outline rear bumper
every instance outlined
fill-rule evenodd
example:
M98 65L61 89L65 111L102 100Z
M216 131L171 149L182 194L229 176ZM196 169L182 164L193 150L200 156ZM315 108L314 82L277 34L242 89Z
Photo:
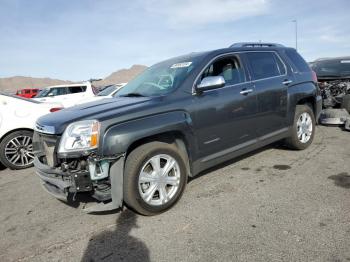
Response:
M89 174L87 171L83 171L71 173L69 172L64 172L58 169L52 168L46 165L41 163L36 157L34 163L36 169L36 173L41 180L43 188L50 194L59 199L63 201L68 201L69 194L74 194L78 192L92 192L93 190L92 182L91 182Z

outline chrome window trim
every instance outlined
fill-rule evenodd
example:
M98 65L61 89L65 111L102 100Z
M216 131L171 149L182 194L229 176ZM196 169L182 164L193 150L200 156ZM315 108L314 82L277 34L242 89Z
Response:
M287 66L281 57L276 51L272 50L264 50L262 51L240 51L227 53L218 55L211 59L200 72L196 77L194 82L192 86L192 95L196 95L197 94L195 90L195 84L208 66L214 61L219 58L226 56L241 54L256 52L268 52L275 53L278 58L284 66L285 70L285 74L271 77L263 78L255 80L247 80L247 75L245 75L246 81L244 82L239 83L222 87L210 90L203 91L203 93L204 93L220 89L227 88L248 83L252 83L264 80L266 80L283 76L287 76L288 74ZM239 62L241 62L241 59L239 59ZM252 72L247 72L250 73Z

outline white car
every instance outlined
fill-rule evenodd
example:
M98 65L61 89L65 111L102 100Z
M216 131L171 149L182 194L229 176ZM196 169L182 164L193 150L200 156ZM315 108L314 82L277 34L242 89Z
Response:
M116 84L110 85L106 87L96 95L97 96L82 99L78 102L76 103L79 104L91 102L92 102L107 98L112 98L121 88L127 84L128 83L119 83L121 84Z
M87 82L79 84L62 85L50 86L45 88L36 96L32 99L41 102L57 102L62 104L65 108L73 106L79 103L81 100L94 97L97 93L97 89L92 86L90 82Z
M32 139L34 127L37 118L49 113L62 109L62 105L58 103L42 103L28 99L23 98L16 96L7 95L0 93L0 162L5 166L12 169L23 169L32 166L34 158L32 150Z

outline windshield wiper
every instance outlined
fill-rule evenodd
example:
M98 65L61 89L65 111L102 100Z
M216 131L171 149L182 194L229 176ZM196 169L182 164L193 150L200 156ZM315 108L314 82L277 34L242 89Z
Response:
M131 92L133 93L129 93L124 95L120 95L120 97L146 97L146 96L139 93L134 92L136 93Z

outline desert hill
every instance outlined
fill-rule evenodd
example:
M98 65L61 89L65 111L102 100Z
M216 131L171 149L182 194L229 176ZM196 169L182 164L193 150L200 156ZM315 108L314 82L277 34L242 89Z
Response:
M74 83L72 81L55 79L47 78L38 78L23 76L13 76L15 77L0 78L0 91L8 93L15 93L17 89L30 88L41 88L54 85ZM102 81L94 82L94 85L100 86L117 83L122 83L130 81L132 79L148 67L141 65L134 65L128 69L122 69L115 72L106 77Z

